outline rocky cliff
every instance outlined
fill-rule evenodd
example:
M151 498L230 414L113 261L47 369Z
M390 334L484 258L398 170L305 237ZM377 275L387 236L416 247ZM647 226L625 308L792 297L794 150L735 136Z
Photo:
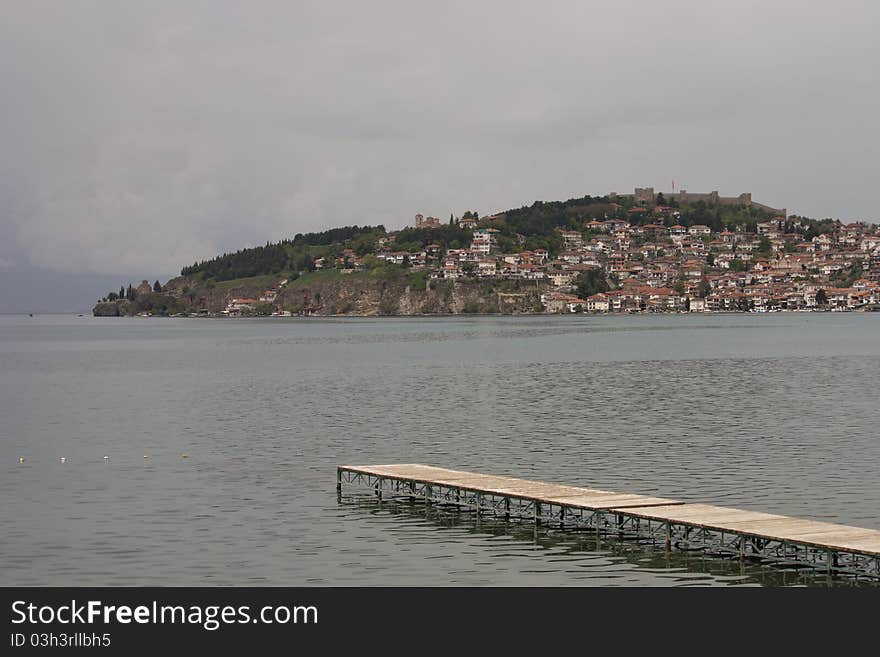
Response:
M97 317L111 317L126 316L134 314L131 310L131 303L123 298L122 300L102 302L98 302L93 309L93 315Z
M278 297L281 307L296 314L372 316L379 315L405 315L481 313L495 313L514 314L541 311L539 289L535 285L521 287L507 286L502 290L489 283L474 281L428 281L424 287L404 281L377 280L371 277L344 276L333 280L301 282L296 281L283 290Z
M93 309L94 316L123 316L146 312L161 314L204 312L221 313L232 299L258 299L269 289L276 289L276 299L271 305L273 310L290 312L295 315L336 316L340 315L365 316L484 313L519 314L541 312L540 295L547 287L531 282L492 282L466 278L454 281L428 280L418 275L403 275L389 278L363 273L344 274L334 271L312 273L279 287L279 275L219 283L202 281L194 277L177 277L162 287L162 292L139 296L133 301L99 302Z

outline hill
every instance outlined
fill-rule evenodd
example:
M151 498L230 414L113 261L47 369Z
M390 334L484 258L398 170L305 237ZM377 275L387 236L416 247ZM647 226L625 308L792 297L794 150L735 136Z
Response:
M95 315L174 314L407 314L477 312L533 312L551 307L584 307L587 296L636 285L674 290L680 297L671 307L692 296L704 298L712 291L712 275L768 269L759 261L784 255L802 258L795 266L790 259L784 268L800 267L812 277L805 258L817 266L815 274L842 285L873 274L874 256L870 225L774 215L771 208L750 201L750 194L723 200L713 193L688 202L638 189L634 195L586 196L565 201L541 202L482 217L470 210L446 222L417 216L416 226L388 232L384 226L347 226L295 236L291 239L228 253L184 267L177 279L108 293L95 308ZM732 284L742 291L754 276ZM832 251L821 258L805 255ZM636 307L647 306L637 298Z

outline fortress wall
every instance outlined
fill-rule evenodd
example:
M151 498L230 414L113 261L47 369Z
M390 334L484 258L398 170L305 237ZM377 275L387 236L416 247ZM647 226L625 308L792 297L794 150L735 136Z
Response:
M678 192L662 193L667 200L677 200L680 204L693 203L702 201L709 205L740 205L751 206L775 214L787 216L785 208L778 209L753 201L751 193L743 193L737 196L720 196L717 190L706 193L692 193L684 190ZM657 194L652 187L647 188L635 188L633 194L609 194L612 198L616 197L633 198L636 202L645 203L656 203Z

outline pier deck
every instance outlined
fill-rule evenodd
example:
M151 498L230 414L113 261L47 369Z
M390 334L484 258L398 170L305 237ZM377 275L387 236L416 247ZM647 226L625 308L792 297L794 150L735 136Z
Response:
M339 466L337 470L337 489L341 492L343 485L366 488L381 499L401 498L443 505L564 528L592 529L599 533L615 534L653 542L662 541L666 548L701 549L710 554L728 555L772 561L789 566L803 566L851 575L880 578L880 531L746 510L680 501L651 496L616 492L453 470L417 464Z

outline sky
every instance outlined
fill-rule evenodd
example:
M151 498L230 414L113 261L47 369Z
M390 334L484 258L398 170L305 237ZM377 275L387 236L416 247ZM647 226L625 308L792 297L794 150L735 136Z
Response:
M880 143L878 82L880 3L842 0L832 3L720 1L516 1L248 2L3 0L0 33L0 312L87 311L96 299L128 282L167 280L187 264L232 250L339 225L383 223L389 230L411 223L416 212L445 218L471 209L486 214L531 203L648 186L732 195L751 191L754 200L807 216L877 221L876 177Z

